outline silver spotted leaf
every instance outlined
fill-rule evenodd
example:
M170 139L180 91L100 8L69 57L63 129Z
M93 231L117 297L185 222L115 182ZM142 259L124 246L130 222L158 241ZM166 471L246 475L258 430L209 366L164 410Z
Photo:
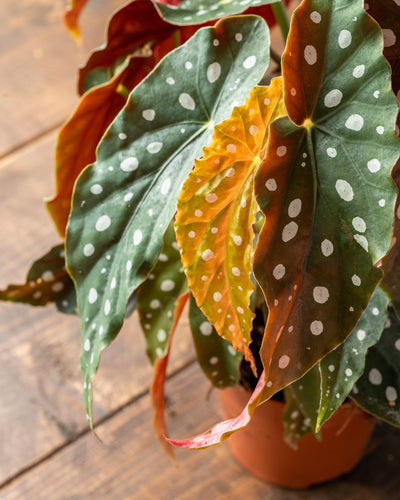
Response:
M249 404L237 419L219 423L203 435L173 443L186 448L198 448L216 444L248 422L254 407L302 376L327 354L344 341L355 327L382 275L375 266L389 249L393 225L393 211L396 193L390 172L400 153L400 147L395 132L395 124L398 107L390 85L390 69L382 54L383 38L379 26L364 12L362 0L304 0L293 16L282 64L286 110L290 119L283 118L272 124L267 153L255 179L256 198L265 216L265 223L259 237L255 255L254 272L269 305L269 315L261 352L265 370ZM260 387L264 376L265 382L260 398Z
M156 264L145 282L140 285L137 292L138 311L141 325L145 334L147 353L152 363L158 358L165 356L167 352L169 336L174 324L174 313L179 296L188 291L186 277L184 273L178 247L176 241L173 223L171 223L164 236L164 243Z
M290 386L303 413L308 419L312 430L318 434L323 425L334 413L338 409L348 396L358 378L362 375L365 367L365 357L368 349L378 342L384 328L388 315L387 311L388 299L382 290L378 287L374 292L368 305L354 329L346 341L326 356L305 375Z
M293 449L297 449L297 441L302 437L312 432L313 430L311 426L311 419L304 415L298 401L294 393L292 385L284 389L285 401L285 407L283 416L284 432L284 439Z
M395 123L398 106L390 86L390 69L382 54L383 44L381 30L363 9L362 2L307 0L294 12L289 38L283 59L283 72L286 108L292 123L285 117L271 127L269 148L255 184L257 200L265 216L266 221L260 235L255 255L255 274L267 297L269 316L261 356L269 372L263 399L268 399L272 394L300 377L329 352L344 341L356 325L381 277L381 272L373 266L387 253L391 239L396 191L389 173L400 153L400 144L395 134Z
M42 257L33 263L28 273L25 284L19 285L9 285L7 289L0 291L0 300L24 303L36 306L43 306L51 302L55 303L58 309L62 312L69 314L77 314L76 297L74 285L65 268L65 262L64 245L60 244L52 249Z
M160 14L167 22L178 25L185 25L200 24L215 19L230 15L238 14L243 12L250 7L256 7L273 3L278 0L226 0L219 2L212 0L182 0L177 5L173 5L162 2L155 2L156 8L159 10Z
M379 342L368 350L366 360L364 373L354 386L350 395L355 402L366 411L394 425L400 426L400 322L391 308L389 311L389 317Z
M316 431L328 420L344 401L350 392L354 384L364 371L366 353L370 347L378 342L388 318L388 298L381 289L377 287L366 309L362 315L356 327L345 342L321 360L319 366L321 377L321 398Z
M197 359L204 373L214 386L221 389L230 386L234 386L239 383L240 375L240 366L243 355L235 350L230 342L219 336L215 329L198 307L192 295L191 294L190 301L189 316L191 329L197 354Z
M208 145L211 140L213 125L229 117L234 105L243 103L254 85L260 80L269 63L269 34L267 25L262 19L254 16L224 19L211 28L201 29L185 44L166 56L150 75L133 90L126 105L106 132L98 147L96 163L83 171L76 184L66 241L68 269L76 284L83 334L81 361L85 385L84 394L90 423L92 423L90 380L97 371L101 350L113 340L121 328L128 298L146 278L156 262L161 250L164 234L175 212L179 192L203 146Z
M284 392L289 391L296 402L303 416L306 420L307 428L318 436L316 429L321 396L321 378L318 364L310 370L300 379L289 386ZM292 434L292 441L295 441Z

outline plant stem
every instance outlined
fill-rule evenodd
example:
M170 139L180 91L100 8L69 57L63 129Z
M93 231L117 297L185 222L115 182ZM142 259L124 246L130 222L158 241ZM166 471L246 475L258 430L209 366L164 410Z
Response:
M272 9L277 22L279 24L285 44L286 44L287 37L289 32L290 22L285 5L282 1L271 4Z
M271 59L275 61L279 66L280 68L281 66L281 57L272 47L270 49L270 53Z

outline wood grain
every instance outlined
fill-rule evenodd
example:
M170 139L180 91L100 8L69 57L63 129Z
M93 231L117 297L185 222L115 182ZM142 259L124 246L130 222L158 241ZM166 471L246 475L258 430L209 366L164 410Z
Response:
M80 327L77 319L61 315L52 307L41 309L0 303L0 482L9 481L0 491L1 499L112 499L193 500L205 498L231 500L247 498L254 500L375 500L400 498L400 430L379 424L366 456L360 465L350 474L336 481L305 491L289 491L265 484L245 472L231 457L226 444L201 452L179 452L180 467L176 469L169 462L153 436L151 424L152 411L147 389L151 380L151 369L144 354L144 343L136 315L129 319L115 342L103 353L99 374L95 380L95 421L102 422L97 429L102 445L88 432L81 393L79 362ZM39 257L59 241L41 199L54 191L52 175L57 126L70 114L76 101L75 84L77 65L86 59L88 49L103 42L106 16L125 0L91 0L82 18L84 45L78 49L60 23L64 0L1 0L0 15L3 21L0 33L0 95L2 102L0 126L0 223L2 238L0 246L0 287L23 280L32 260ZM186 324L182 324L177 333L171 361L167 391L170 432L175 437L184 437L203 431L220 418L216 392L208 399L209 385L196 366L187 366L194 355Z
M83 42L81 47L77 46L62 24L62 13L66 2L50 0L0 0L0 17L2 21L2 29L0 35L0 98L2 103L0 117L0 157L59 125L70 115L77 101L75 89L78 65L84 62L90 50L103 43L107 18L116 7L123 4L123 0L96 0L89 3L82 16Z
M2 451L0 455L0 482L72 439L87 427L81 390L81 377L79 369L80 328L78 319L57 313L54 307L34 309L28 306L0 303L0 440ZM38 258L59 241L42 201L43 197L51 191L52 158L55 140L54 132L33 143L19 152L0 161L0 218L3 239L0 246L0 287L4 287L11 281L15 283L23 282L30 263ZM99 375L95 380L95 416L102 419L128 401L147 390L152 378L152 371L146 357L143 336L135 315L127 323L119 337L103 355ZM182 326L177 336L170 365L172 370L178 369L194 356L187 327Z
M382 424L377 429L370 450L356 470L340 479L305 491L292 491L266 484L254 478L240 467L231 456L225 442L220 446L201 451L183 451L179 454L179 467L175 468L170 464L155 440L150 425L151 414L148 395L119 413L96 429L103 443L97 442L92 435L86 435L3 490L0 497L4 500L11 500L23 498L48 499L121 499L193 500L207 498L233 500L246 498L253 499L296 500L300 499L319 500L376 500L399 498L400 484L398 469L400 462L400 432ZM169 395L169 426L172 435L182 437L190 435L206 429L220 417L216 390L207 401L209 385L195 364L171 379L167 391Z

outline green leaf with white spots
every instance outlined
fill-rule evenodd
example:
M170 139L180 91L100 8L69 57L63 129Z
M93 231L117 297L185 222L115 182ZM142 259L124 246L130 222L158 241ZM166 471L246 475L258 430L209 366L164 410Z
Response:
M227 16L241 13L250 7L256 7L273 3L279 0L187 0L182 0L176 5L168 5L164 3L155 2L156 8L159 10L160 14L167 22L178 25L185 25L200 24L208 21Z
M296 449L298 440L313 431L311 424L311 419L303 415L302 409L294 393L292 385L284 389L285 401L285 407L283 416L284 432L284 439L292 448Z
M21 285L9 285L7 289L0 291L0 300L24 303L36 306L43 306L51 302L55 303L58 309L62 312L69 314L77 314L76 297L74 286L72 281L65 268L64 245L60 244L50 250L47 254L33 263L28 273L25 284Z
M389 317L379 342L368 350L364 373L354 386L350 395L355 402L366 411L394 425L400 425L400 322L393 310L389 310Z
M293 393L303 414L307 417L314 432L318 433L323 425L341 405L349 394L354 384L364 371L366 351L373 345L377 343L387 320L387 311L388 299L382 290L378 286L372 296L367 308L362 315L357 325L345 342L330 353L300 379L289 387Z
M388 298L381 289L377 287L366 309L362 315L356 327L345 342L321 360L319 365L321 376L321 399L317 424L317 431L328 420L344 401L350 392L354 384L364 371L366 352L370 347L378 342L388 318L387 308L388 304Z
M187 292L188 287L176 241L173 223L171 223L164 236L164 243L156 264L145 282L139 288L137 292L138 309L140 321L146 338L147 353L152 363L158 358L164 356L167 352L169 335L174 324L174 312L179 296Z
M198 307L192 295L191 294L190 299L189 318L190 324L199 363L205 374L212 384L220 389L225 387L238 385L240 377L240 366L243 355L235 351L231 343L219 336L212 325Z
M395 122L398 106L390 88L390 70L382 54L382 35L378 26L363 10L362 1L334 0L330 2L319 0L305 0L294 14L283 63L286 108L292 123L286 117L272 125L268 150L255 182L257 200L265 216L265 223L261 232L255 254L255 275L265 293L270 311L261 356L268 373L263 399L267 399L278 390L299 378L328 353L344 341L356 325L381 277L381 272L373 266L388 250L391 238L396 190L389 173L400 152L400 144L395 134Z
M321 396L321 378L318 364L310 370L300 379L295 382L285 389L285 391L290 390L293 396L296 400L299 408L302 414L306 420L307 426L312 431L316 433L317 423L317 419L319 411Z
M269 32L264 20L254 16L222 20L213 28L202 28L184 45L167 55L154 71L133 90L125 107L116 118L99 144L96 163L83 171L76 184L72 210L67 233L67 257L68 269L76 284L83 331L83 348L81 352L81 363L84 373L87 410L91 422L91 401L90 380L97 371L101 350L114 339L122 325L128 297L146 278L156 262L162 247L163 236L175 212L177 199L181 188L203 146L208 144L211 138L213 124L228 118L235 103L243 102L265 71L269 61ZM241 83L239 87L235 83L239 78Z

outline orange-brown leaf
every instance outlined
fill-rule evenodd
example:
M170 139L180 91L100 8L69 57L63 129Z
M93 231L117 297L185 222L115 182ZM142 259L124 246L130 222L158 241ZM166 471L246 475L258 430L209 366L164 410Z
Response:
M231 118L216 127L211 146L204 149L204 158L196 162L195 168L184 185L178 203L178 211L176 220L177 240L182 252L182 259L190 287L197 303L222 337L230 341L235 349L242 352L249 361L253 360L249 347L253 314L249 307L250 297L255 289L251 279L251 266L254 249L254 225L258 208L253 191L253 179L262 158L268 135L269 124L283 113L281 78L276 78L270 87L255 87L245 105L234 109Z
M156 436L159 440L164 449L173 461L175 460L175 456L173 448L167 439L168 435L165 419L164 405L165 401L165 389L166 373L171 345L174 333L186 303L189 297L189 293L187 293L178 297L178 300L174 315L174 324L169 337L168 342L167 352L164 356L157 358L154 364L154 374L153 383L150 391L153 407L155 412L153 420L153 425Z
M69 6L66 10L64 14L64 23L67 28L75 39L79 42L81 41L81 36L80 29L78 23L78 19L83 8L88 0L71 0Z
M56 152L56 193L54 197L47 201L47 206L60 234L64 236L66 226L70 210L72 193L74 184L81 171L88 165L94 162L96 158L96 148L105 131L126 102L126 98L119 91L120 86L130 90L147 74L147 58L131 58L127 67L106 84L93 88L83 96L75 112L62 128L59 134ZM124 136L121 132L120 139L124 141Z

